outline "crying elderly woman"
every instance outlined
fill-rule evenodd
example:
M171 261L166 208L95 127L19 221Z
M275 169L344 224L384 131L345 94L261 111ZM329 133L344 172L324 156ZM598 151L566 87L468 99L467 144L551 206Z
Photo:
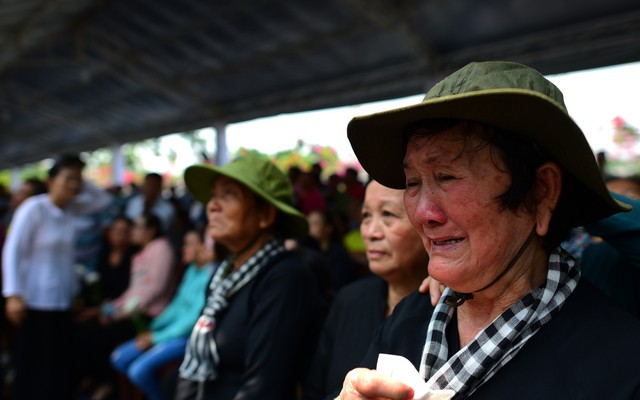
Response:
M429 275L448 287L434 309L426 296L416 293L405 299L382 325L361 368L349 372L338 399L411 399L416 395L415 386L373 370L380 352L406 357L420 373L430 392L453 399L640 399L640 375L632 367L640 357L640 322L618 308L580 277L580 267L559 245L571 228L630 208L610 197L584 135L566 111L560 90L530 67L508 62L471 63L434 86L421 104L357 118L350 122L347 134L362 165L376 181L393 188L405 188L404 201L411 222L417 230L430 257Z

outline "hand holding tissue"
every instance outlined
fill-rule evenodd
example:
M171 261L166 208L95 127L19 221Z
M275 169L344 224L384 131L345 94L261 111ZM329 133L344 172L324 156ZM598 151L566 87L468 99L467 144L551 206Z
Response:
M376 370L379 372L408 385L414 389L414 400L450 400L457 392L448 389L440 390L431 390L410 361L404 357L396 355L386 354L379 354Z

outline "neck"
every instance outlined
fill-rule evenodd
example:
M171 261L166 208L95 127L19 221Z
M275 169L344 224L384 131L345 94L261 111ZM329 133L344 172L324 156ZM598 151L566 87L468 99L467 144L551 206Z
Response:
M468 344L478 333L519 300L543 284L547 275L549 254L545 251L538 247L531 246L530 251L526 251L519 262L497 283L490 288L474 294L473 299L467 301L458 308L458 323L461 346Z
M418 289L422 281L427 276L425 267L425 272L421 274L416 274L409 276L404 279L391 280L387 280L388 284L387 295L387 316L391 315L397 304L407 296Z
M209 260L207 259L196 259L193 263L197 268L201 268L209 263Z
M56 206L61 209L65 209L67 204L59 198L50 194L49 193L49 197L52 203Z
M254 254L262 247L268 242L271 237L266 231L262 232L242 249L235 253L233 261L233 269L236 270L241 266Z

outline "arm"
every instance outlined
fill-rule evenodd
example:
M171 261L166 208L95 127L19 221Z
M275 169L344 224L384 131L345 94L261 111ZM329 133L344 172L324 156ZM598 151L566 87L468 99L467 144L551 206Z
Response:
M622 212L601 220L595 222L585 226L586 229L590 235L601 237L606 242L612 246L631 261L634 266L640 267L640 200L632 199L626 197L615 193L611 193L613 197L628 204L632 205L633 209L629 212Z
M81 192L76 196L69 206L72 211L77 214L90 214L101 210L109 206L112 201L112 196L106 191L99 188L92 183L85 180L83 183Z
M24 296L24 283L21 278L20 261L24 262L24 258L30 254L29 249L36 227L33 219L37 217L35 210L36 203L30 201L25 203L17 209L10 226L4 245L2 255L3 291L3 296L7 297L6 308L7 317L13 324L18 325L23 321L26 311L26 306Z

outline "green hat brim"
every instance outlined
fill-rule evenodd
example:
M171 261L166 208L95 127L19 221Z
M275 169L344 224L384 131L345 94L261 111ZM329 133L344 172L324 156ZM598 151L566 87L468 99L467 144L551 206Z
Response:
M308 225L306 217L299 211L292 206L275 198L250 181L242 174L236 171L227 169L223 166L196 165L188 167L185 171L184 178L185 184L196 200L206 205L211 198L211 190L216 179L220 176L224 176L239 182L258 196L274 206L280 212L283 224L283 234L285 238L302 238L308 234Z
M348 138L360 163L373 179L388 187L400 189L405 189L405 178L403 166L405 154L404 129L411 123L422 120L437 119L452 119L473 121L488 124L527 137L585 187L588 196L576 199L575 224L579 225L605 217L621 211L628 211L632 207L614 199L608 191L602 179L593 153L581 130L558 103L535 91L523 89L489 89L428 99L418 104L355 118L348 124Z

